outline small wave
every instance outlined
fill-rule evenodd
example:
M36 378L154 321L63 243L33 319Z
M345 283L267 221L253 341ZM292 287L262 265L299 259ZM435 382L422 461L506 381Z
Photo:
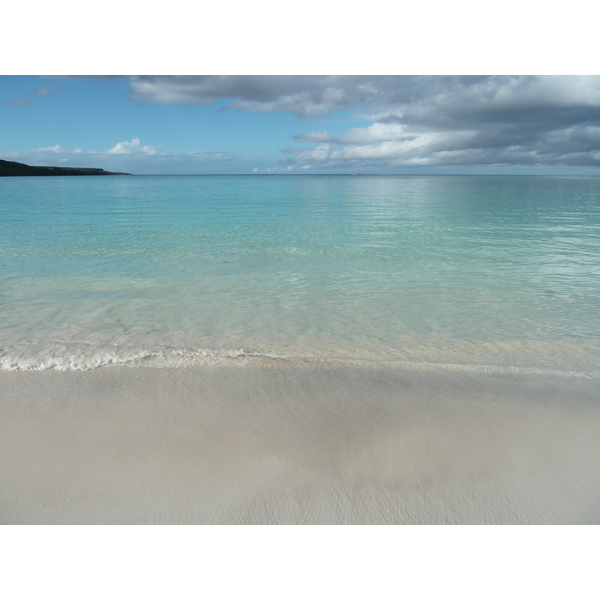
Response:
M66 371L71 370L89 370L112 365L128 366L169 367L181 367L205 364L213 364L232 359L242 359L253 355L253 353L242 349L235 350L191 349L117 349L79 348L70 350L64 347L59 349L47 350L37 353L18 351L0 353L0 370L9 371L22 371L33 370L37 371L50 370Z
M504 375L532 375L600 379L600 370L565 369L552 367L503 364L482 364L466 362L450 362L419 360L404 360L300 355L294 356L248 349L182 348L111 348L80 344L62 344L43 349L24 346L18 348L0 349L0 370L5 371L83 371L112 366L163 368L186 368L227 363L241 366L252 365L326 367L350 367L354 366L410 369L455 371Z

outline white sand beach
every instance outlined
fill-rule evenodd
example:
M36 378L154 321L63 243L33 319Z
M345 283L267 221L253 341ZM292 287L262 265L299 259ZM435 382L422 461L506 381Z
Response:
M320 365L255 360L243 366L227 364L186 369L108 367L87 371L0 372L0 522L6 524L600 524L600 411L598 380L518 374L505 375L361 365Z

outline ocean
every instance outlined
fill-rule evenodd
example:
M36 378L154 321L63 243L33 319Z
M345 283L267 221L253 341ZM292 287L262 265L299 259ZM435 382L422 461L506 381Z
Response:
M261 361L308 361L312 364L353 363L492 372L528 372L600 379L600 178L521 176L285 176L183 176L21 177L0 179L0 368L4 370L85 370L113 364L156 367L183 367L224 362L246 364Z

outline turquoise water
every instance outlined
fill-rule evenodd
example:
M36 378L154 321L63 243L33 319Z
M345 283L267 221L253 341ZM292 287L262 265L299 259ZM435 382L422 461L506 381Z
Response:
M5 369L90 368L107 364L180 365L263 356L325 360L337 359L496 369L542 369L594 376L600 374L600 178L451 176L136 176L132 177L58 177L4 178L0 180L0 366Z

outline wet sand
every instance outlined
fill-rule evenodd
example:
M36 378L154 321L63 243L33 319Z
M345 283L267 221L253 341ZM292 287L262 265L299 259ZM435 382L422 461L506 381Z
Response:
M187 369L108 367L87 371L0 372L0 524L600 524L600 382L592 379L515 374L494 374L353 365L321 366L256 361L243 366L225 364Z

